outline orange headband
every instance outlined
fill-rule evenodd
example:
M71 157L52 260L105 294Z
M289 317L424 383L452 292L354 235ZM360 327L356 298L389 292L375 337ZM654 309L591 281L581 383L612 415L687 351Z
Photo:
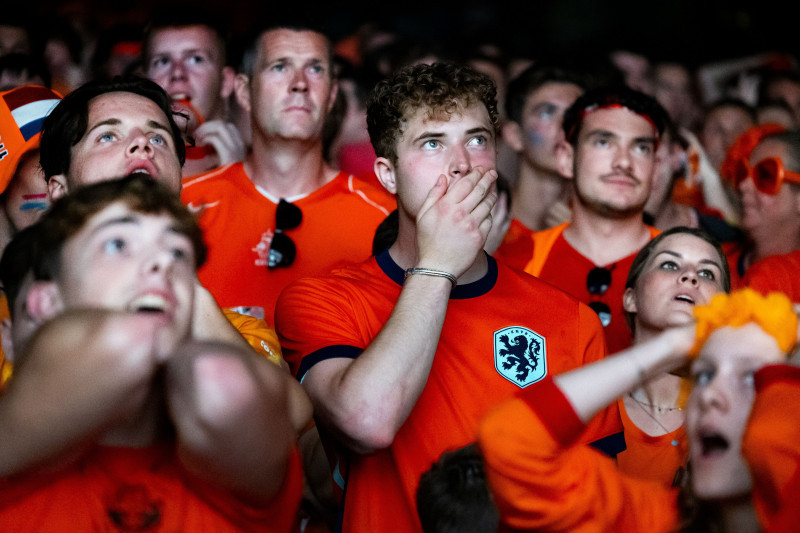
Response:
M791 302L785 294L775 291L765 297L748 287L728 294L722 293L715 295L709 304L695 308L694 313L697 320L695 343L689 353L690 357L697 356L706 340L714 331L728 326L736 328L754 322L777 341L779 348L785 353L789 353L797 342L798 319Z

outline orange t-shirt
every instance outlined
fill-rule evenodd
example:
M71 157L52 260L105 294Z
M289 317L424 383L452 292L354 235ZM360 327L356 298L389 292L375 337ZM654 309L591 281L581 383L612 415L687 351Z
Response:
M288 198L302 211L302 221L298 227L283 232L296 243L297 256L289 267L267 268L267 258L276 223L277 198L270 198L247 177L242 163L234 163L184 181L181 198L191 210L201 213L199 221L208 247L208 260L198 272L199 279L223 308L250 308L247 313L262 319L272 326L275 302L284 287L297 278L324 274L335 267L369 258L376 228L396 205L395 199L386 191L355 177L342 173L316 191L297 199Z
M291 453L283 486L274 499L263 507L254 507L238 500L228 493L193 479L182 469L171 445L161 445L145 448L98 447L80 461L58 472L0 479L0 531L13 531L19 533L49 533L102 531L187 532L264 532L285 533L295 530L303 483L299 453L296 449Z
M605 293L598 295L591 294L587 287L587 278L591 270L598 266L571 246L562 234L569 223L565 223L550 229L532 233L533 253L524 270L554 285L588 305L593 302L601 302L607 305L610 310L610 320L604 326L608 353L616 353L631 346L632 342L631 332L627 325L622 301L628 274L636 253L631 254L608 265L601 265L611 271L611 281ZM661 232L655 228L650 227L651 239Z
M530 259L533 251L532 231L517 219L512 219L509 227L501 243L493 255L496 258L517 269L523 270Z
M667 486L671 486L679 468L686 465L688 457L688 444L684 425L671 432L664 435L656 436L649 435L644 432L630 420L623 401L619 399L618 406L624 430L626 449L617 455L617 464L621 472L635 478L657 481Z
M481 422L478 435L478 443L484 457L487 478L503 525L522 531L592 533L608 531L662 533L674 531L678 523L677 491L656 482L633 478L620 472L613 460L580 442L587 427L580 421L565 396L550 378L527 389L492 410ZM588 427L595 425L595 418Z
M770 292L777 291L785 293L792 302L800 303L800 254L800 250L791 253L767 257L753 263L746 272L742 284L766 295Z
M471 284L459 285L452 291L434 360L423 392L389 448L367 455L352 453L328 439L324 441L333 458L334 476L343 490L343 532L388 531L400 533L421 531L414 498L420 476L446 451L474 442L477 423L488 409L548 375L558 374L605 357L602 329L594 312L562 291L488 257L489 270L485 277ZM288 287L279 298L275 322L285 359L299 380L317 363L329 358L357 358L378 334L390 316L401 291L405 273L385 251L366 262L333 271L327 277L299 280ZM593 441L620 433L619 415L612 409L599 427L588 439Z
M742 443L742 452L749 465L753 479L753 500L761 524L768 533L783 533L797 530L800 519L800 508L797 504L800 492L800 426L797 422L800 418L800 368L788 365L773 365L762 368L755 374L756 397Z

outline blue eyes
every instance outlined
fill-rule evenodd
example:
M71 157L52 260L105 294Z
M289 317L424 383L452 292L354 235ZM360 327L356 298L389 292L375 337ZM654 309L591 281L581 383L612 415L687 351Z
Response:
M117 254L125 250L126 244L124 240L120 238L113 238L106 240L103 244L103 251L108 254L111 255Z

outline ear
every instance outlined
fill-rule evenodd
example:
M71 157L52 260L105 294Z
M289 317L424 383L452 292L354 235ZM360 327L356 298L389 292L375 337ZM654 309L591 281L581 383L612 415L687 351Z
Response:
M6 318L0 322L0 341L4 354L6 360L12 363L14 362L14 354L12 338L12 324L10 319Z
M236 72L232 67L226 66L221 70L222 77L222 81L221 86L220 95L223 100L227 100L234 91L235 90Z
M67 180L64 174L59 174L57 175L51 176L47 183L49 197L51 202L53 202L64 196L68 193L68 189Z
M623 295L623 308L625 312L632 313L637 313L636 299L633 288L626 288L626 289Z
M55 282L49 281L34 281L27 294L26 302L28 315L36 322L39 323L51 318L64 310L64 304L58 287Z
M235 74L234 87L235 95L238 105L249 113L251 109L250 81L248 76L244 74Z
M522 127L517 123L509 120L510 121L505 122L502 128L501 132L503 140L516 152L521 152L524 147Z
M395 173L393 165L389 159L383 157L379 157L375 159L374 167L374 171L377 177L384 187L392 194L396 194L397 190L395 178Z
M556 145L555 149L556 153L557 167L558 172L565 178L570 179L574 178L574 148L565 140L561 140Z
M339 89L338 80L334 79L331 86L329 102L327 112L328 114L332 110L336 100L338 93Z

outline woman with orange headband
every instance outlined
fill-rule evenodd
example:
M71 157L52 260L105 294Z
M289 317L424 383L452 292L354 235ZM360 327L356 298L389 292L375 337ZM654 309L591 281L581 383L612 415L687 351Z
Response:
M758 491L754 508L751 488L776 487L775 472L780 472L789 461L796 466L799 453L791 443L773 441L777 436L748 433L745 449L750 450L755 443L788 451L782 455L761 447L752 477L742 453L742 438L755 395L754 380L760 385L759 395L769 394L776 382L800 391L799 373L762 367L784 362L796 343L798 320L788 299L779 293L763 297L748 288L731 294L716 294L710 304L696 309L697 324L670 329L656 337L603 360L536 384L492 411L481 424L478 441L486 462L487 475L503 524L524 531L636 531L659 532L682 531L757 531L775 526L775 502ZM659 483L640 480L622 474L613 461L587 446L575 444L592 416L617 398L660 373L688 367L695 384L686 405L691 477L685 489L667 488ZM753 429L770 432L775 424L759 427Z

